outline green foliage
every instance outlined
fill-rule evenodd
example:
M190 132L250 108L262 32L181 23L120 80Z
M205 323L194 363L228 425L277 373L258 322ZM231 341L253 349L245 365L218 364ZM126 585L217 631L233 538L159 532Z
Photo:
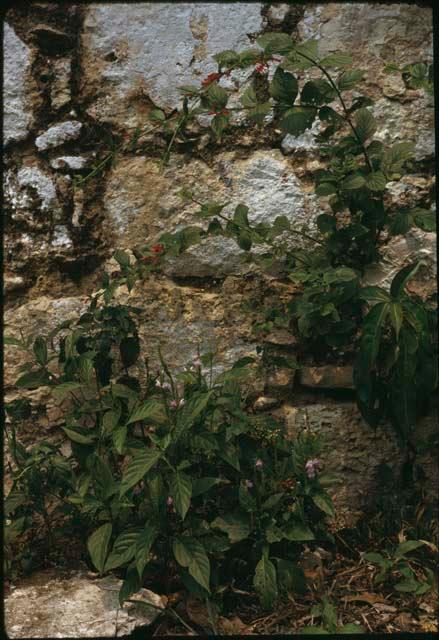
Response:
M316 605L311 608L311 614L313 618L321 618L321 626L308 626L304 627L300 630L300 634L310 635L311 634L355 634L360 633L364 634L365 630L362 626L355 623L349 623L342 625L338 625L338 617L336 607L331 603L327 597L323 597L321 604Z

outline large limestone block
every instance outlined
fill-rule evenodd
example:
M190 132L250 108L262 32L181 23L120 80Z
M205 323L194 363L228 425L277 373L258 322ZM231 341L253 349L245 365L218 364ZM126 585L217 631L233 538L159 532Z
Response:
M3 94L4 122L4 144L21 140L27 137L32 120L28 97L29 81L28 76L32 60L31 50L23 43L9 24L4 21L3 46L4 57L3 64L4 81Z

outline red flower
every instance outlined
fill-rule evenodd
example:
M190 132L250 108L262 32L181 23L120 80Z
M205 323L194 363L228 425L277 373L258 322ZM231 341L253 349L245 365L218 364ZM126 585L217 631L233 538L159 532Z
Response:
M207 86L216 81L220 79L222 75L222 74L218 72L216 73L212 73L207 76L202 82L202 86Z
M255 67L256 72L260 74L265 74L268 69L268 65L265 63L258 63Z
M159 254L164 252L164 245L162 244L155 244L157 245L153 245L151 249L153 253Z

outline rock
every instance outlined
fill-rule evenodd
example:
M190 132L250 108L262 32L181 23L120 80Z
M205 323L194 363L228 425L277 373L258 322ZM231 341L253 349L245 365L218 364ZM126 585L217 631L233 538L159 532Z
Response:
M315 137L322 129L320 121L316 119L311 128L306 130L304 133L298 136L294 136L290 134L287 134L282 141L281 147L285 154L290 154L294 152L303 152L316 151L319 146Z
M75 140L79 137L83 124L76 121L65 121L65 122L52 126L45 132L36 138L35 144L39 151L44 151L48 149L56 147L70 141Z
M269 22L274 25L280 25L285 19L290 9L290 5L287 3L275 3L270 6L268 10L267 15Z
M299 370L299 381L301 385L314 388L340 389L354 389L353 378L353 368L351 365L339 366L328 365L317 367L306 367Z
M243 49L250 46L249 34L257 33L264 26L261 14L262 3L245 3L239 2L227 5L218 3L166 3L162 4L140 3L134 6L90 4L86 9L82 34L83 67L82 92L93 101L87 112L99 121L116 122L122 127L141 125L150 101L160 108L172 109L181 103L181 94L176 87L186 84L200 84L201 78L216 70L217 66L210 56L226 49Z
M296 344L297 340L295 336L291 334L289 330L279 328L277 329L273 329L266 337L264 341L267 343L278 346L292 346Z
M6 294L23 288L25 284L24 278L20 276L4 274L4 291Z
M72 48L74 44L74 38L72 35L46 24L37 24L31 31L31 33L39 47L46 53L50 55L56 54Z
M8 23L4 22L3 44L4 58L4 65L3 69L4 77L3 94L4 116L4 144L6 145L13 141L23 140L27 137L32 121L32 117L29 107L27 94L28 78L32 59L31 51L18 37Z
M253 406L254 410L258 412L261 412L276 408L280 404L280 400L277 398L265 396L260 396L255 402Z
M53 569L39 571L24 579L10 592L5 601L5 626L9 638L76 637L117 637L129 635L135 628L149 626L166 606L167 600L165 596L160 596L144 588L130 598L142 603L142 605L127 603L121 609L118 602L118 594L122 581L109 576L102 579L92 580L83 572L76 571L68 573Z
M50 90L51 105L53 109L58 110L67 105L71 99L71 91L70 87L71 75L71 58L58 58L52 61L51 60L53 78Z
M290 404L285 404L273 414L283 420L287 429L288 437L293 438L307 427L320 438L323 446L322 453L318 456L323 462L323 472L333 476L334 484L328 489L333 498L336 512L336 526L340 529L346 526L354 526L363 513L364 509L381 490L377 475L379 464L388 463L397 473L404 459L404 452L399 449L391 428L385 425L374 430L363 421L356 406L351 403L328 403L309 404L305 407L296 407ZM434 496L439 486L439 470L432 454L428 453L420 457L418 463L425 466L427 473L428 493ZM431 433L437 417L432 416L421 420L416 430L419 435Z
M26 223L29 228L36 230L50 221L49 213L57 220L61 214L61 208L58 198L55 185L50 176L34 165L23 165L16 174L11 169L5 173L5 186L4 191L5 207L9 212L10 217L13 221Z
M296 372L296 370L284 367L275 367L268 373L266 387L268 392L274 394L283 394L293 388Z
M90 159L82 156L61 156L50 161L50 166L55 169L76 170L80 170L85 168L90 163Z

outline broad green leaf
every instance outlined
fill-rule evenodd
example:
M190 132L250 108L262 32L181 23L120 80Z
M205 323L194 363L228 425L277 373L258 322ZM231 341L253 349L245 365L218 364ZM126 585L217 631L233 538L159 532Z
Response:
M24 349L26 347L23 344L22 340L15 338L11 336L3 336L3 342L5 345L9 345L18 346Z
M251 49L245 49L239 53L239 63L241 67L245 67L256 63L261 60L261 53L260 49L253 48Z
M295 70L304 70L314 66L318 58L318 41L314 39L310 39L298 45L296 45L292 51L288 53L286 59L281 63L284 68Z
M278 584L283 588L289 592L292 591L296 592L302 595L306 593L306 579L303 571L296 563L286 560L276 558L277 566Z
M355 190L360 188L364 186L366 182L365 178L361 174L355 173L349 176L348 176L343 180L341 185L344 190Z
M315 119L317 112L316 108L310 107L307 108L303 107L293 107L284 113L282 118L279 124L282 130L294 136L297 136L301 134L307 129L311 127Z
M276 32L272 32L270 33L265 33L256 39L257 44L263 49L267 55L278 54L285 55L295 47L290 36L284 33Z
M390 307L390 303L382 302L377 304L370 310L363 323L363 334L361 340L361 353L364 357L370 368L374 366L379 349L382 330L385 321L389 313Z
M37 371L33 371L26 373L19 377L15 384L18 387L29 389L36 389L42 386L47 385L50 381L47 371L43 370L39 370Z
M170 489L171 495L174 501L175 508L182 518L184 520L190 505L190 503L192 492L192 485L190 477L181 472L178 472L170 478Z
M105 571L109 571L125 564L133 559L135 554L139 534L139 530L134 530L122 533L118 536L115 541L105 564Z
M339 76L337 81L337 85L340 91L349 90L353 88L356 84L362 80L364 75L364 71L355 69L351 70L348 70L344 72Z
M217 62L220 69L232 67L236 66L239 62L239 54L232 50L225 50L212 56L215 61Z
M375 119L370 111L366 108L362 108L355 112L355 128L358 136L362 143L372 137L376 130L377 126Z
M328 494L321 492L323 493L315 493L311 495L311 497L316 506L329 516L334 517L335 513L332 500Z
M119 348L123 366L127 368L133 365L137 360L139 356L140 352L140 345L138 337L126 337L121 340Z
M219 529L227 534L232 544L245 539L250 535L250 528L247 516L239 514L227 514L222 517L218 517L211 523L211 527Z
M380 565L384 562L384 558L381 554L373 552L369 552L364 555L364 559L369 562Z
M141 578L145 567L149 561L151 548L158 534L158 531L156 527L147 523L143 530L139 534L137 540L135 554L136 567L139 575Z
M113 440L114 446L116 450L119 455L123 454L125 448L125 444L128 430L126 425L122 425L118 427L113 431Z
M395 551L395 558L401 557L410 552L422 546L424 546L425 542L418 540L408 540L398 545Z
M38 336L35 340L33 347L34 352L36 360L41 366L45 366L48 361L48 354L46 341L44 337Z
M121 416L121 409L117 408L106 412L103 417L102 422L103 430L106 435L110 434L115 428L117 426Z
M143 451L135 456L128 465L123 474L120 489L120 496L124 495L125 493L142 479L149 470L153 468L160 458L162 454L158 449L149 449L144 451Z
M300 97L301 104L308 104L318 106L332 101L336 95L336 91L329 83L322 79L318 79L306 82L302 89Z
M211 128L216 137L216 138L220 139L224 131L227 127L229 123L229 119L228 115L224 114L216 114L212 120L211 124Z
M85 384L91 384L94 376L94 368L93 361L87 357L86 358L84 353L79 359L79 374L81 381Z
M215 111L220 111L225 108L228 100L228 95L227 91L215 83L212 83L207 90L206 94L210 104Z
M205 477L193 481L192 497L196 497L208 491L214 486L224 482L221 478L209 477Z
M262 507L264 509L271 509L277 505L282 499L285 494L283 492L281 493L273 494L263 502Z
M205 589L210 593L210 564L209 559L203 546L200 541L188 536L182 536L175 539L173 545L173 553L178 563L183 567L187 567L191 576Z
M127 422L129 424L139 421L147 420L157 422L158 424L165 422L166 416L162 403L155 400L149 400L134 408Z
M369 287L365 287L361 289L358 295L361 299L370 301L389 302L391 300L388 292L381 288L376 286L371 286Z
M133 594L138 592L141 588L142 584L140 579L138 573L134 567L132 568L128 568L127 574L119 592L119 602L120 606Z
M261 559L258 563L256 567L253 583L258 594L262 606L266 609L271 608L278 596L277 581L276 569L273 563L268 559L268 555L264 553Z
M251 234L247 231L245 230L241 230L238 235L237 239L238 245L241 249L245 251L249 251L251 249L252 245L252 238Z
M69 382L62 383L57 385L52 388L52 393L57 397L61 398L65 396L70 392L81 389L84 385L82 383L73 381Z
M417 272L421 265L425 264L421 261L403 268L396 274L392 281L390 290L391 296L395 299L399 298L404 291L404 289L407 283Z
M389 174L400 173L404 164L413 157L415 143L409 142L394 143L391 148L385 150L382 159L381 167L385 174Z
M96 439L96 434L88 435L78 431L74 428L62 427L63 430L69 438L71 440L80 444L92 444Z
M412 593L417 592L420 585L418 581L413 578L409 578L401 581L395 584L394 587L398 592Z
M400 331L403 321L403 311L401 303L391 302L389 306L389 313L390 319L394 328L397 340L398 340Z
M92 561L97 570L102 573L107 555L109 542L112 534L112 525L109 523L105 523L98 528L89 538L87 542L87 547Z
M273 79L270 85L270 94L276 101L280 103L286 108L290 107L294 104L298 91L298 82L294 75L291 74L278 67L273 77Z
M316 187L315 191L316 195L321 196L326 196L331 195L336 193L337 191L336 185L332 183L328 182L322 182Z
M366 176L366 187L372 191L384 191L387 184L387 180L384 174L380 171L376 171L371 173Z
M120 265L124 267L129 267L130 265L130 257L128 253L122 250L119 249L114 252L114 258L119 264Z
M337 633L346 634L353 634L360 633L364 634L366 633L366 629L360 625L355 623L348 623L338 628L337 629Z
M332 53L320 60L320 64L324 67L333 68L338 68L352 65L353 61L352 56L349 52L337 51Z
M409 212L412 217L414 222L416 226L427 232L432 232L436 230L436 215L434 211L420 208L414 208Z
M288 540L300 542L305 541L314 540L315 536L309 527L302 523L298 521L294 523L287 523L284 529L284 535Z

